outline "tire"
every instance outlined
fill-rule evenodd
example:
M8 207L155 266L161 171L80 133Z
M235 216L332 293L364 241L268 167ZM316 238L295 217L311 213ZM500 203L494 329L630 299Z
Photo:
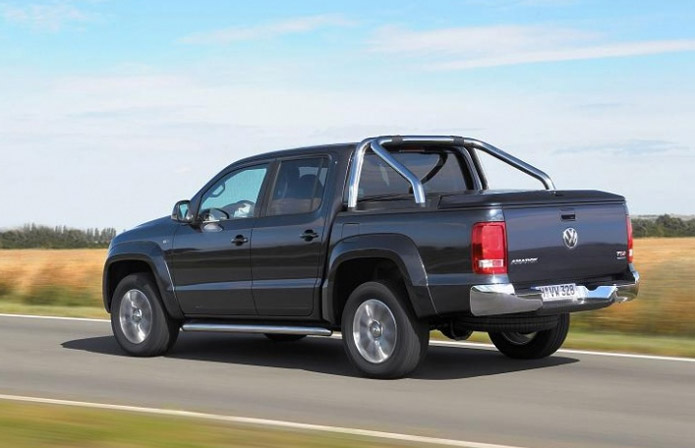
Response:
M270 333L266 333L265 336L272 341L277 342L291 342L300 340L306 337L306 335L296 334L286 334Z
M566 313L559 316L557 326L551 329L540 331L534 333L526 334L515 332L489 332L490 338L499 351L510 358L521 359L538 359L547 357L553 354L561 347L565 340L568 333L570 320L569 314Z
M393 283L377 281L361 284L350 294L343 311L341 326L344 347L349 359L356 369L366 377L387 379L403 377L415 370L424 358L429 343L429 327L427 323L417 319L406 303L407 293Z
M150 275L138 273L129 275L120 282L114 292L111 307L111 324L114 335L121 348L130 355L142 357L157 356L166 353L175 343L179 333L179 323L169 317L163 307L156 284Z

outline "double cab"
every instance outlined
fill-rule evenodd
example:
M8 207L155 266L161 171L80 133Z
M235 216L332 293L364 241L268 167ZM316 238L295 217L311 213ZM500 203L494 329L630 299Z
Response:
M327 336L340 330L347 357L362 375L377 378L405 377L424 359L432 329L456 340L464 340L474 331L488 332L494 345L508 357L525 359L548 357L563 345L569 327L570 313L597 309L636 298L640 278L633 266L632 231L624 197L600 191L557 190L548 174L483 141L456 136L381 136L354 143L326 145L273 152L243 159L225 168L189 199L177 202L171 215L143 224L114 238L109 248L103 276L103 296L116 340L125 352L137 356L161 355L171 348L181 331L259 333L277 342L298 340L308 335ZM538 190L491 190L480 156L491 157L538 181Z

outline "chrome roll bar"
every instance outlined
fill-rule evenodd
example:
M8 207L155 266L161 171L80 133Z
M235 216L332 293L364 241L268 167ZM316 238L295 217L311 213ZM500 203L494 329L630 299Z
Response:
M498 148L485 142L476 139L468 138L463 138L463 146L469 149L475 149L480 150L502 161L539 180L547 190L556 190L555 186L550 176L541 170Z
M353 155L352 164L348 182L348 209L354 209L357 204L360 181L366 152L370 149L411 185L414 195L415 203L421 206L426 206L426 197L424 187L419 178L395 158L391 154L384 146L399 145L406 143L417 144L425 146L453 146L467 149L473 157L478 169L482 168L474 151L480 150L500 160L541 181L547 190L554 190L555 186L551 179L546 173L492 145L476 139L453 136L381 136L366 139L358 144ZM482 175L483 188L487 188L487 182Z

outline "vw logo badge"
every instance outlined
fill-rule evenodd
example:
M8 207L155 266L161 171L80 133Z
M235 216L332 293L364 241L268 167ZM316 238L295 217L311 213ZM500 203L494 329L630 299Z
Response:
M575 228L568 228L563 231L563 241L565 245L568 249L573 249L577 246L578 242L578 234Z

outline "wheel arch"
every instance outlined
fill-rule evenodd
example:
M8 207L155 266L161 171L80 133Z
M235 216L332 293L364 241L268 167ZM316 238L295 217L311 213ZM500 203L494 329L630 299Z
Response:
M128 275L135 273L146 273L151 275L155 281L166 312L174 319L183 319L183 314L175 295L173 281L163 252L159 246L151 242L126 243L111 247L104 267L102 285L102 291L104 306L107 312L110 312L113 294L119 282Z
M338 326L346 299L354 288L365 281L379 279L400 280L408 293L409 303L417 317L427 317L436 313L429 291L425 268L416 246L413 241L403 235L391 234L376 234L346 238L339 242L332 248L327 268L327 273L321 289L321 306L322 318Z

